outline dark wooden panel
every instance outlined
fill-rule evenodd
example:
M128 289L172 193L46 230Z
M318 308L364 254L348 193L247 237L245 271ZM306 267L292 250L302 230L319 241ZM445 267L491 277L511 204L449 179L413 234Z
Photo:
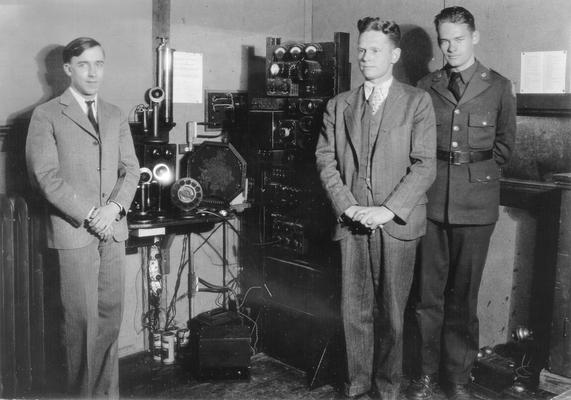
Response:
M13 245L14 241L13 228L14 209L12 204L6 196L0 196L0 232L1 236L0 241L1 248L0 263L0 287L3 307L0 316L0 373L2 381L3 390L0 396L9 398L15 396L17 386L17 382L15 356L16 340L15 321L16 316L14 296L15 296L14 256Z
M550 345L550 352L549 359L550 371L556 374L571 377L571 190L563 189L562 194L561 205L559 222L560 222L558 243L557 247L553 310L553 314Z
M571 116L571 94L525 94L517 93L517 115L538 116Z
M31 341L30 323L32 316L30 312L31 280L30 276L29 229L29 218L28 207L24 199L18 197L10 199L14 212L14 243L13 241L15 264L15 310L16 314L15 323L15 329L17 340L15 351L16 359L16 372L18 379L18 386L17 390L19 394L30 393L32 384Z

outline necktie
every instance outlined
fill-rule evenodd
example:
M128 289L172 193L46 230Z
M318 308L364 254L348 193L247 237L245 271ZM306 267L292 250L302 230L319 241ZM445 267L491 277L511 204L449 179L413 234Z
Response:
M380 88L378 87L374 87L374 89L370 96L370 103L373 115L377 112L384 99Z
M450 78L448 86L448 88L452 93L457 101L461 98L462 94L462 83L463 83L461 75L459 72L451 72L450 74Z
M87 100L89 101L85 101L87 105L88 111L87 115L89 120L97 133L99 133L98 124L95 118L95 117L93 109L94 100Z

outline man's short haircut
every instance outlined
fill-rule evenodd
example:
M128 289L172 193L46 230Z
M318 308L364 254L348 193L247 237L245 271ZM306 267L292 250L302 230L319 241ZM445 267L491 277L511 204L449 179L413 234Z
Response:
M90 48L97 47L102 47L100 43L93 38L85 37L81 37L73 40L67 44L63 51L62 57L64 64L72 62L70 58L79 56L86 50Z
M387 35L395 47L399 47L401 38L401 34L399 26L396 22L392 21L381 20L379 17L366 17L359 20L357 26L360 34L361 34L367 31L379 31Z
M470 31L474 32L476 30L474 16L466 9L462 7L456 6L444 8L439 14L435 16L434 22L437 32L440 25L445 22L467 24L470 30Z

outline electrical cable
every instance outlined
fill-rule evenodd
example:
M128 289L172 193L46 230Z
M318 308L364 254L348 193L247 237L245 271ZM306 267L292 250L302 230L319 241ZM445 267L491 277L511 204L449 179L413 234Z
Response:
M199 292L219 293L214 302L218 306L224 307L222 300L224 293L229 293L231 297L228 297L235 301L237 314L251 322L252 326L250 334L254 336L254 343L249 346L255 355L257 348L257 344L259 340L259 330L257 321L253 319L242 311L244 305L251 290L255 288L263 288L261 286L248 288L241 301L239 299L238 293L240 289L240 283L238 277L231 272L232 279L224 286L216 285L198 277L198 281L206 287L198 289ZM186 259L187 248L188 244L188 237L184 238L174 291L170 301L169 306L166 311L165 330L170 329L176 315L176 302L188 295L189 290L185 295L178 296L182 274L186 265L191 261ZM208 210L202 210L200 211L210 215L214 215L228 225L237 236L239 240L251 244L250 241L244 240L240 232L231 224L229 219L223 216ZM143 316L143 326L158 327L159 316L151 310ZM214 228L206 238L201 235L203 242L193 251L193 255L208 242L212 236L221 226ZM254 243L254 245L266 245L263 243ZM221 258L224 256L217 252L218 256ZM232 264L240 266L239 262Z
M197 212L211 215L216 217L224 221L230 228L230 229L234 231L240 239L253 246L263 246L270 245L278 243L278 241L261 242L251 243L251 241L243 237L242 233L239 231L231 224L230 219L215 212L205 209L198 209Z
M193 251L193 255L194 254L203 246L207 243L214 233L218 230L220 226L216 227L216 229L215 227L205 239L201 234L197 234L203 239L203 242Z
M174 291L170 301L169 306L166 312L165 327L165 331L171 328L171 325L176 315L176 308L177 296L180 285L182 274L184 268L188 263L190 261L185 259L188 243L188 238L186 235L183 240L181 255Z

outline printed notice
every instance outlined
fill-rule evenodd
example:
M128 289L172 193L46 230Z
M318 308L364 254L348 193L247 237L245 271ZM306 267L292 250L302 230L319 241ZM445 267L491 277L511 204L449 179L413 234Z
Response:
M567 51L544 51L542 52L521 52L521 78L520 93L565 93L566 79L566 61Z
M173 103L202 103L203 99L203 89L202 85L203 79L203 55L199 53L192 53L175 51L173 57Z

